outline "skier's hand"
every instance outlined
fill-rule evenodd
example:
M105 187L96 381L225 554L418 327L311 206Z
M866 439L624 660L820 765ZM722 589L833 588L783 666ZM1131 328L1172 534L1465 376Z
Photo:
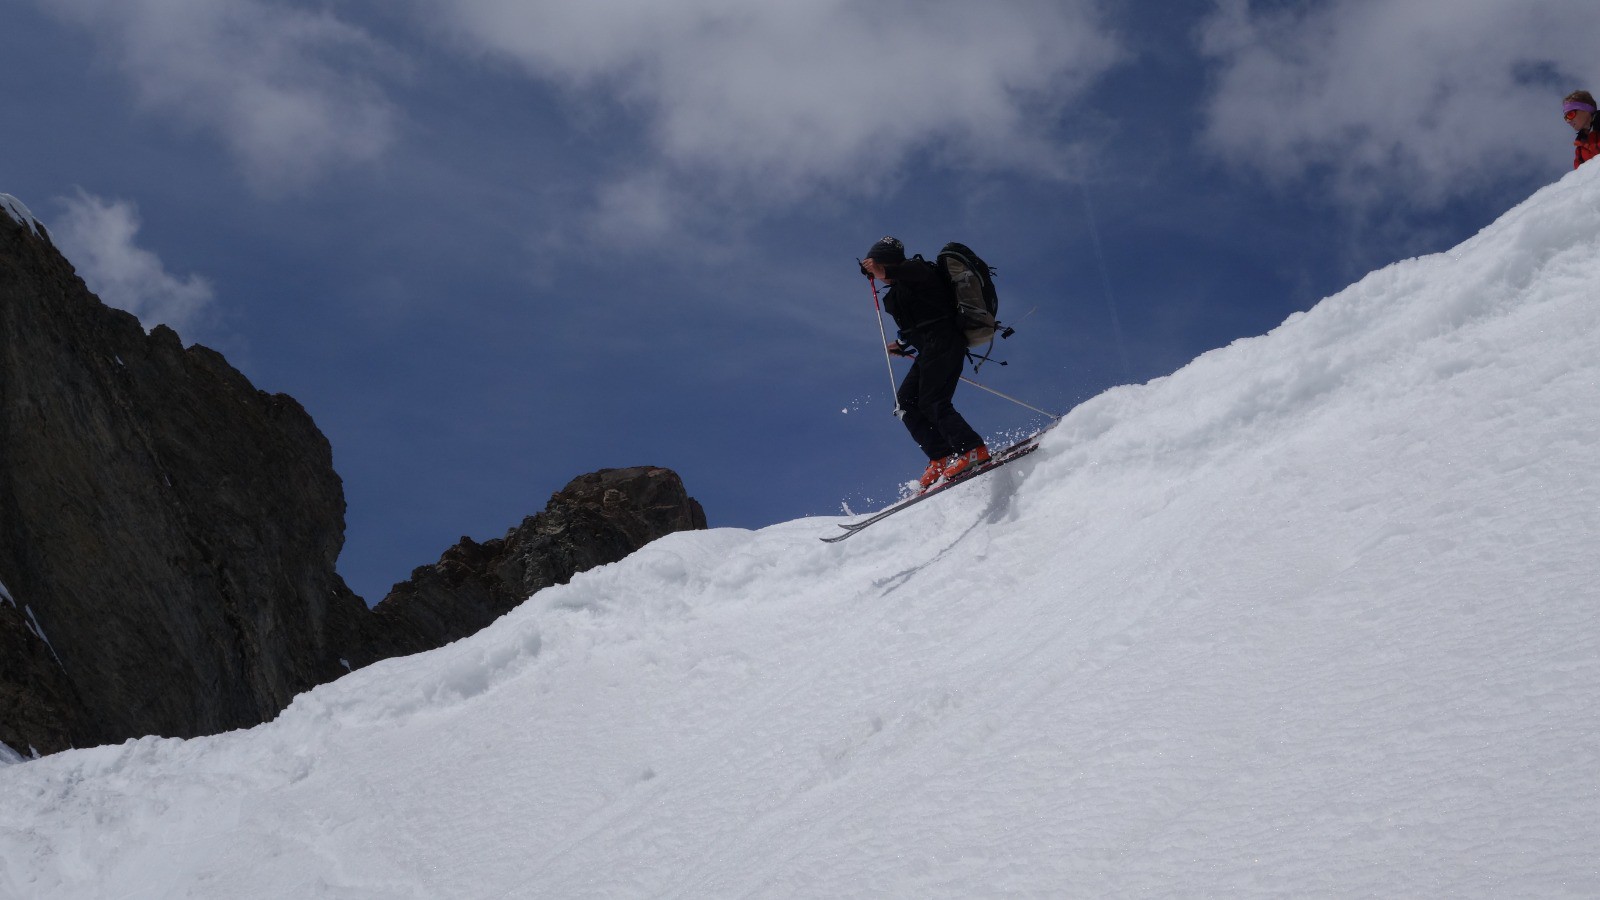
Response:
M898 341L894 341L889 343L886 347L887 352L892 355L908 358L914 358L915 354L914 350L906 345Z

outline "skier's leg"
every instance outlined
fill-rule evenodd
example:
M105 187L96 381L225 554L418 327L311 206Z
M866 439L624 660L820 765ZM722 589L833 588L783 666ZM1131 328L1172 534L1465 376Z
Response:
M897 397L903 416L902 420L913 438L929 460L943 459L955 452L935 423L926 415L921 400L924 384L923 363L920 358L914 361L899 389Z
M917 396L919 415L939 434L943 444L950 447L952 453L964 453L983 444L983 440L953 406L953 396L960 379L965 360L964 349L957 344L947 347L938 347L932 353L925 352L916 360L916 366L922 367Z

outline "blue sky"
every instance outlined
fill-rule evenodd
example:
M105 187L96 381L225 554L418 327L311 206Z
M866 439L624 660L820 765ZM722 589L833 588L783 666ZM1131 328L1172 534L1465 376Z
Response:
M1375 267L1450 247L1571 166L1570 133L1559 117L1561 95L1600 83L1588 35L1594 9L1577 1L1167 3L622 0L565 3L477 0L2 0L11 86L0 99L0 189L26 201L103 299L221 351L260 388L297 397L330 439L349 503L342 573L370 603L461 536L498 537L575 476L604 466L663 465L678 470L715 525L747 527L885 502L923 463L896 420L870 297L853 261L885 233L930 257L946 239L967 242L998 268L1003 319L1031 312L980 380L1037 406L1062 411L1110 387L1165 376L1204 351L1266 331ZM980 431L997 439L1039 423L1030 412L964 387L956 402Z

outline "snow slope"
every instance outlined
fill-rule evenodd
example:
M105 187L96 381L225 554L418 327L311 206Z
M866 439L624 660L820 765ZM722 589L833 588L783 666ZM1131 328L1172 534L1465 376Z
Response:
M1230 896L1600 896L1600 563L1596 551L1600 378L1600 166L1584 166L1454 250L1385 268L1268 334L1207 354L1166 380L1109 392L1077 408L1034 455L836 546L817 541L838 519L674 536L535 598L485 632L430 654L385 662L303 695L273 724L194 741L149 739L0 766L0 894L9 897L265 898Z

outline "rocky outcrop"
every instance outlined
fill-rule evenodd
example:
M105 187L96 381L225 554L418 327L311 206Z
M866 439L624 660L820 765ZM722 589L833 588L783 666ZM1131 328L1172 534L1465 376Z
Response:
M343 538L344 499L327 442L298 403L286 396L261 393L211 349L183 346L174 331L158 326L148 335L134 316L105 307L92 295L42 231L0 215L0 576L49 638L49 661L29 652L47 670L55 662L74 689L88 722L79 739L106 741L147 734L189 736L256 724L276 714L300 691L345 672L330 636L352 628L368 611L334 571ZM51 676L34 671L23 682L47 686ZM16 708L6 708L0 718L18 722Z
M0 712L0 742L25 756L46 754L93 741L94 733L83 705L44 635L31 620L31 607L20 605L0 587Z
M618 560L668 531L705 527L705 515L672 471L656 468L605 470L578 478L506 537L479 544L465 538L436 564L418 569L373 612L348 589L334 568L343 540L345 501L326 438L292 397L258 391L214 350L182 344L177 334L160 325L147 334L134 316L102 306L53 247L46 232L2 195L8 215L0 213L0 585L0 742L25 755L145 735L190 736L255 725L276 715L298 693L377 659L429 649L475 632L536 591L590 567Z
M409 580L396 585L374 609L375 628L367 644L351 654L361 664L438 647L476 632L506 613L539 589L569 581L578 572L620 560L648 542L675 531L706 528L706 517L700 505L688 495L677 473L658 467L606 469L577 478L552 497L545 510L525 520L502 538L479 543L465 536L435 564L416 569Z

